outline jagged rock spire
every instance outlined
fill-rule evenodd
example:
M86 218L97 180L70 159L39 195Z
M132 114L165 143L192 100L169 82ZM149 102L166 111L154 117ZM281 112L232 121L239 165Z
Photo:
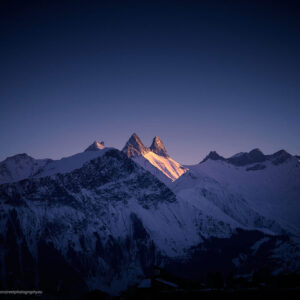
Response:
M136 133L135 133L131 135L131 136L124 147L122 151L129 157L133 157L138 155L142 155L148 152L149 152L149 148L145 147L141 140Z
M155 153L161 156L168 157L170 157L169 156L165 147L161 139L157 136L155 136L153 140L151 147L150 145L150 150Z
M88 148L86 148L85 152L88 151L94 151L103 150L101 149L105 148L105 146L103 141L99 142L95 141L95 142L91 144Z

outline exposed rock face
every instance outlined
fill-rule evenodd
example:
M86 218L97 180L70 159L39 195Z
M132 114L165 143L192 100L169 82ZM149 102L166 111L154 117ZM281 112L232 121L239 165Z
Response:
M140 139L136 134L133 134L122 150L127 156L131 158L137 163L167 185L178 178L188 170L179 163L174 160L169 156L163 143L158 136L155 137L150 148L144 146L144 145Z
M129 157L134 157L139 155L143 155L148 152L149 152L149 148L145 147L141 140L135 132L130 138L124 147L122 151Z
M72 172L45 177L25 180L12 184L0 184L0 256L2 268L0 279L0 288L9 289L42 289L46 291L83 292L88 289L98 288L114 294L123 289L129 284L137 281L139 276L148 274L154 265L160 263L162 255L169 253L166 246L164 250L159 242L173 236L166 232L160 237L157 231L156 238L150 235L151 222L157 223L163 222L159 225L166 228L173 215L162 207L169 204L178 206L174 193L148 172L144 170L118 150L109 150L102 156L90 161ZM180 231L178 222L173 223ZM152 227L151 233L158 230Z
M194 272L199 269L198 250L207 258L206 263L214 265L215 256L210 256L205 249L218 252L218 259L232 265L232 258L236 259L235 271L240 271L239 263L249 272L259 267L255 259L261 244L269 246L268 251L263 251L261 255L270 258L267 265L272 270L279 266L290 271L295 267L293 254L298 252L288 238L276 237L277 225L249 209L246 202L230 193L224 193L224 186L216 186L216 182L205 177L199 179L200 188L197 192L201 199L194 199L192 193L186 200L178 194L178 199L170 189L119 150L106 148L101 155L66 173L60 173L50 176L28 179L13 183L0 185L0 262L1 268L0 289L40 289L46 292L79 294L89 289L97 289L116 294L151 274L154 265L167 265L171 268L178 262L188 268L195 266ZM247 240L248 244L231 247L235 232L239 227L270 229L274 234L265 242L263 233L253 235L250 241L245 235L254 230L239 234L236 242ZM187 173L182 179L186 178L189 183L191 174ZM222 251L226 245L230 246L224 255ZM191 187L195 186L195 178L191 178ZM276 256L276 264L272 264L274 252Z
M150 148L145 147L137 135L133 133L122 152L112 148L104 148L104 144L95 142L83 152L56 161L36 160L24 154L11 157L0 164L0 174L12 182L20 178L17 182L0 184L0 289L42 290L46 292L79 294L92 289L97 289L116 294L150 275L154 265L166 266L175 275L178 269L185 271L179 277L190 273L191 279L199 278L207 272L216 271L248 274L262 267L277 272L299 272L300 251L299 243L295 237L299 237L299 159L282 150L270 155L265 155L257 149L226 159L212 151L202 163L186 169L169 157L161 140L156 136Z
M169 156L165 147L161 139L157 136L155 136L151 145L150 148L151 151L161 156L165 157L169 157Z

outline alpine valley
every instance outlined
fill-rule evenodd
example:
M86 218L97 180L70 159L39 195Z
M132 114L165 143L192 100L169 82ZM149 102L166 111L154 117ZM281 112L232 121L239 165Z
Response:
M45 159L35 159L24 153L10 157L0 163L0 290L42 290L46 292L78 295L97 289L115 296L152 276L154 268L158 267L168 271L172 276L182 277L188 280L204 280L210 272L220 272L225 276L229 274L244 277L268 270L272 275L300 273L300 158L282 150L267 156L258 149L225 158L211 151L206 158L197 165L183 166L170 157L161 139L156 136L150 147L145 146L137 134L133 134L122 150L106 147L103 142L95 142L82 152L59 160Z

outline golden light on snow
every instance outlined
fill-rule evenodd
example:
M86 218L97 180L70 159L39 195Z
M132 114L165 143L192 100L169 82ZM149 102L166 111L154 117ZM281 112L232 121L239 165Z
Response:
M147 153L144 156L148 161L173 181L177 179L187 171L189 169L183 168L180 164L169 157L165 158L167 157L159 156L151 151Z

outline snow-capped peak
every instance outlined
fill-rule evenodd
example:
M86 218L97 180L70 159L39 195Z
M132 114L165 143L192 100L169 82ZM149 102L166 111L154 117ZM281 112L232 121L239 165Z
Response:
M130 158L131 158L145 169L154 175L160 180L164 182L164 183L176 180L178 178L188 170L169 156L163 143L159 137L157 136L154 137L152 144L150 148L146 147L135 132L130 138L126 144L122 151Z
M170 157L169 156L165 147L161 139L157 136L155 136L151 145L150 148L151 151L161 156L168 157Z
M256 148L252 150L248 153L250 154L255 155L264 155L262 151L258 148Z
M134 157L139 155L143 155L149 152L149 148L145 147L141 140L136 133L133 133L127 142L122 151L129 157Z
M212 151L199 163L203 163L210 159L211 160L221 160L236 166L241 166L241 167L249 165L256 164L253 168L246 170L258 170L266 167L260 163L265 163L269 161L273 164L277 165L281 164L294 157L284 149L280 150L272 154L266 155L257 147L249 152L240 152L228 158L221 157L216 151ZM297 156L293 156L296 158L297 160Z
M53 160L47 159L35 159L25 153L21 153L23 154L19 154L6 158L4 161L0 162L0 184L5 183L12 182L24 179L30 177L34 176L37 171L51 162Z
M286 161L288 159L292 157L292 155L285 150L283 149L276 152L271 155L268 156L271 160L273 164L277 165L282 163Z
M96 151L101 150L105 148L104 142L102 141L100 142L96 141L94 142L87 148L86 148L85 152L88 151Z
M210 151L210 152L201 162L201 163L207 161L208 159L215 160L220 160L225 161L225 158L221 156L215 151Z
M235 155L227 159L228 162L237 166L243 166L254 163L258 163L266 161L267 158L260 149L256 148L247 153L242 153L238 155Z

